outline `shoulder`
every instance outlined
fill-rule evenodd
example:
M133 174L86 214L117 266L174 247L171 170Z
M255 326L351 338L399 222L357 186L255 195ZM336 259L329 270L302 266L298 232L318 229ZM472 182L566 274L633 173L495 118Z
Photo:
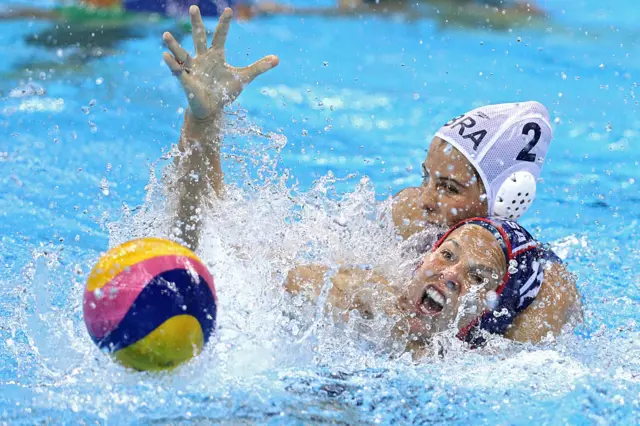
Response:
M539 342L550 333L555 336L559 335L567 325L573 325L582 320L582 310L580 296L577 288L575 276L569 272L565 264L548 248L544 253L547 258L543 257L543 281L535 300L522 312L516 318L505 336L514 340L524 342Z

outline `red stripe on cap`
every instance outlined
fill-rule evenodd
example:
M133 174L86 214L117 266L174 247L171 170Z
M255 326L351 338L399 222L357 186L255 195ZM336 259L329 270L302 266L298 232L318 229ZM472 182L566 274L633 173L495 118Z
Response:
M514 259L514 255L512 251L512 247L508 236L502 227L495 223L489 219L485 218L474 218L467 221L479 221L487 223L491 225L496 228L505 242L507 249L508 257L507 262L507 266L503 280L500 286L496 290L496 294L499 296L504 289L510 277L509 268L510 260Z
M501 284L496 290L496 294L499 296L506 286L510 277L509 268L509 263L514 257L511 244L507 234L501 226L487 218L477 217L468 219L467 219L458 223L448 231L445 234L435 245L433 251L435 251L446 239L452 232L467 224L474 224L471 222L482 222L487 223L494 227L500 234L507 247L508 259L506 259L507 263L506 271ZM487 312L487 310L473 320L456 335L460 340L464 340L473 327L477 325L482 317Z

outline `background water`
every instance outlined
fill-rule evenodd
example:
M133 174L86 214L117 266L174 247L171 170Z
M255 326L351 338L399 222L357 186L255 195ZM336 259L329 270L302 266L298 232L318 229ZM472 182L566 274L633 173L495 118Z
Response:
M481 424L637 424L640 410L640 336L637 324L640 282L638 162L640 158L637 83L640 70L637 23L640 11L634 1L541 1L556 19L551 29L496 32L444 28L429 21L408 23L379 19L274 18L233 25L228 42L229 63L242 65L272 52L282 59L279 67L255 81L238 100L225 152L249 164L246 176L238 166L229 170L228 179L241 185L251 179L258 189L235 191L222 210L210 218L209 237L201 253L216 278L221 305L219 338L200 357L172 374L152 375L127 371L100 354L88 338L81 319L81 294L86 275L101 252L128 237L164 233L158 178L167 160L161 159L178 137L184 103L180 87L162 64L160 34L173 23L136 29L127 40L90 52L96 57L80 68L77 49L59 43L51 49L27 37L52 30L47 22L0 23L0 95L0 236L0 421L7 423L214 423L384 423L399 422ZM415 365L405 359L392 361L336 337L324 321L285 321L279 309L284 302L276 282L310 240L323 258L384 258L374 222L359 218L397 190L420 182L420 168L431 134L451 117L481 104L531 99L545 103L554 121L556 133L533 208L522 220L539 238L552 243L578 276L585 307L585 324L574 333L533 348L498 342L499 351L462 351ZM285 173L285 184L324 207L307 213L295 227L287 228L288 197L278 182ZM348 235L333 226L346 215ZM334 202L343 197L340 211Z

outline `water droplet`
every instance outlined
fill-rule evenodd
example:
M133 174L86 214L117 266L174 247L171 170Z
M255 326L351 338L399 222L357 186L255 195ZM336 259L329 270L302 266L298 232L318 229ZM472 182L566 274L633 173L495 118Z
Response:
M498 300L498 296L496 292L494 291L488 291L486 295L486 302L488 306L490 309L494 309L496 307Z
M109 185L107 179L104 177L103 177L100 184L100 188L103 194L103 195L108 196L110 192L109 189Z
M102 299L104 295L102 289L98 288L93 291L94 295L94 297L98 300Z
M508 271L510 274L514 274L518 272L518 265L516 260L515 259L511 259L509 263Z

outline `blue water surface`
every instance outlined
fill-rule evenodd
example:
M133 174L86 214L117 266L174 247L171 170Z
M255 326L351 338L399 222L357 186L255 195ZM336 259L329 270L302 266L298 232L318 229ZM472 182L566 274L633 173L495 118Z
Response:
M86 276L97 257L113 243L113 224L122 223L122 214L149 203L149 185L168 162L163 157L178 139L185 102L180 87L162 62L161 31L177 28L173 22L145 26L83 60L76 48L29 41L31 35L51 31L51 23L34 21L0 22L0 137L0 422L8 424L139 424L226 423L321 424L390 423L517 424L638 424L640 417L640 293L639 204L640 121L636 93L640 76L639 9L634 0L539 1L555 18L546 28L500 31L450 28L428 20L405 23L396 19L366 18L275 17L234 24L227 43L228 62L243 66L267 54L278 54L280 65L248 86L235 105L247 126L287 137L277 170L291 172L290 183L303 191L329 172L346 180L336 185L339 193L352 191L362 175L372 179L378 200L421 181L420 168L431 136L447 119L486 103L538 100L549 108L555 132L536 201L521 221L543 240L553 243L577 276L584 302L585 324L574 333L536 347L510 347L503 353L467 353L460 359L434 359L417 366L410 362L326 357L290 358L285 343L243 335L242 326L234 339L247 357L226 356L227 343L215 346L173 374L157 375L131 372L113 363L93 346L82 325L80 300ZM225 150L271 142L250 132L228 139ZM229 171L229 180L241 184L244 178Z

